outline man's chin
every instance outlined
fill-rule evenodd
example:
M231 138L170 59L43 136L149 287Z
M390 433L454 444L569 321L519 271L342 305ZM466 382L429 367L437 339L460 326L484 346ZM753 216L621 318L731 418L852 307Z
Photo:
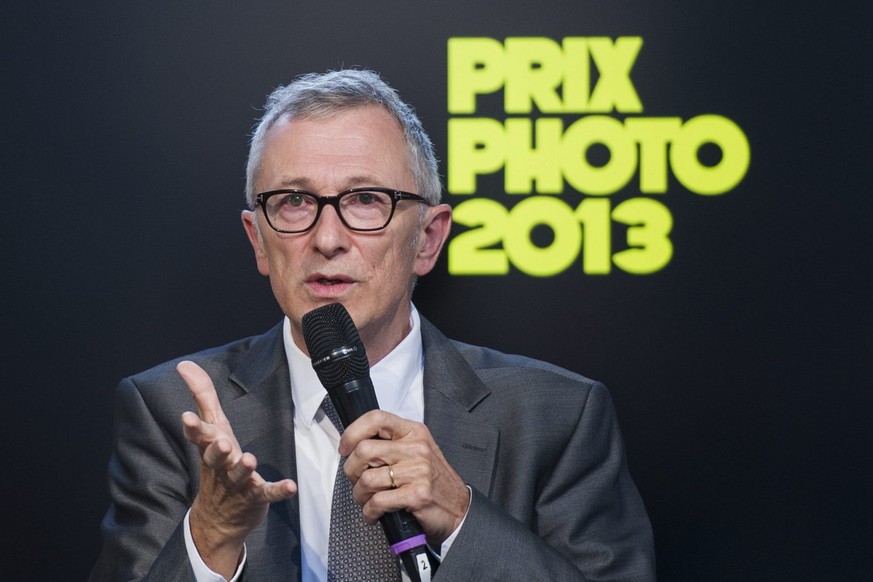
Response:
M316 296L314 297L309 297L306 301L297 303L284 311L296 326L302 326L302 319L304 315L316 309L330 304L339 303L343 305L357 324L354 302L350 297L344 296L336 297L326 296Z

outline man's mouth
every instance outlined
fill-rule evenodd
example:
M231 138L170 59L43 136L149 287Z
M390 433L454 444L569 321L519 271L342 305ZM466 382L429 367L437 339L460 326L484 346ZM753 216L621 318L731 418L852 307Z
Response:
M350 278L342 276L334 275L315 274L308 279L308 284L314 287L325 289L326 288L332 288L345 287L354 282Z
M337 279L322 278L318 278L317 281L320 285L331 286L338 284L344 283L344 281Z

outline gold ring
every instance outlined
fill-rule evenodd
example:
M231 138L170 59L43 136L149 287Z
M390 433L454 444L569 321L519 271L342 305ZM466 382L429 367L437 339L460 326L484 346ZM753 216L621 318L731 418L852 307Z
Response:
M395 477L393 468L389 463L388 467L388 471L390 480L390 484L392 489L395 489L399 486L396 484Z

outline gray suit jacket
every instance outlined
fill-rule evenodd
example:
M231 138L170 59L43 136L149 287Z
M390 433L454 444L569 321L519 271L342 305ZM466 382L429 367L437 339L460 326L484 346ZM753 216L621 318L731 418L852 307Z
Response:
M546 363L451 341L423 318L425 422L449 462L474 491L466 522L437 573L436 580L654 580L653 539L646 511L628 472L620 433L608 391L600 384ZM116 401L115 447L109 465L110 506L102 525L104 546L90 578L94 581L142 579L165 581L193 580L180 525L198 489L199 461L197 450L182 437L181 412L195 408L188 390L175 371L177 359L121 382ZM297 478L289 375L280 324L265 334L189 356L211 375L225 412L242 447L257 456L259 472L267 479ZM300 537L297 498L272 505L266 519L247 539L247 562L243 575L246 581L300 580Z

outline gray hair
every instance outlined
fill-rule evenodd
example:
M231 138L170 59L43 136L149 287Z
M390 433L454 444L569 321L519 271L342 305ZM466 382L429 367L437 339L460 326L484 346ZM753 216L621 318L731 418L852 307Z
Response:
M252 134L246 172L246 197L250 210L255 206L255 181L266 145L266 136L271 127L283 117L300 118L327 117L349 109L375 104L382 107L398 121L406 139L409 162L418 193L431 204L439 204L441 197L441 186L438 171L438 166L431 141L412 107L400 99L396 91L381 79L377 73L367 70L345 69L334 71L302 75L287 85L278 87L268 96L264 114L257 124Z

